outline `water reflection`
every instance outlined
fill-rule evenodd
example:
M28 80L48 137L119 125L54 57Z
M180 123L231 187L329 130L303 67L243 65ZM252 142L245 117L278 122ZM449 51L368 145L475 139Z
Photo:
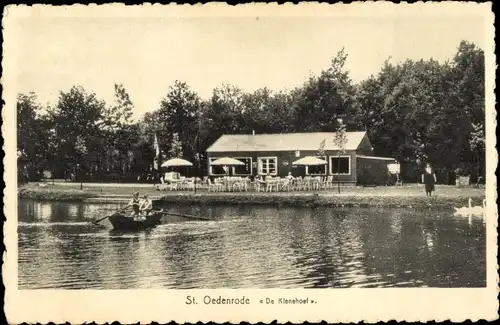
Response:
M22 200L19 205L19 285L21 289L38 288L269 288L378 287L402 286L407 287L470 287L485 286L485 225L478 219L469 224L467 220L454 218L451 211L392 209L327 209L236 206L175 206L177 212L209 217L211 221L181 221L173 219L150 231L130 233L112 231L110 225L99 227L89 222L110 213L117 205L88 205L69 203L44 203Z

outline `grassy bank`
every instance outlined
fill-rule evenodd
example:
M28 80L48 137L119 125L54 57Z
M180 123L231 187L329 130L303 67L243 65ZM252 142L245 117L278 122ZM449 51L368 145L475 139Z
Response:
M88 198L95 197L98 195L93 193L72 189L58 189L32 188L27 187L18 189L18 199L29 199L45 201L82 201Z
M486 192L482 189L472 188L460 188L442 185L436 187L436 191L432 197L426 197L423 187L409 184L402 187L346 187L341 189L341 193L338 193L336 188L312 192L246 193L204 193L200 194L167 192L160 200L167 203L206 204L257 204L291 206L309 206L358 207L440 207L450 208L468 205L468 198L472 198L473 205L481 205Z
M219 193L208 192L204 190L197 193L189 192L159 192L152 186L145 186L141 184L124 186L119 184L100 184L85 185L80 191L80 185L73 183L60 185L56 184L41 187L36 184L28 184L19 188L19 198L26 199L61 201L84 201L90 198L97 198L108 199L119 198L128 199L133 191L139 191L141 195L147 193L153 198L165 203L190 204L256 204L294 206L323 206L388 207L428 207L432 206L451 207L466 206L468 198L473 198L473 205L480 205L485 193L483 189L469 188L458 188L451 186L437 186L435 194L431 198L427 198L422 187L415 185L406 185L402 187L346 187L341 189L341 194L337 193L337 189L330 189L318 191L300 192L279 192L265 193L261 192Z
M370 196L366 195L362 196L343 194L337 195L319 193L282 194L257 193L246 194L234 193L206 194L172 194L164 196L159 200L160 202L182 204L243 204L266 205L315 207L399 207L406 207L410 208L421 207L441 207L448 208L459 207L467 205L468 198L460 197L436 196L429 198L422 196L380 196L374 195ZM481 205L482 197L473 197L473 205Z
M102 186L98 184L85 184L82 190L80 190L80 183L57 183L53 184L49 183L43 183L45 187L40 187L38 183L24 184L18 188L18 198L23 199L29 199L49 201L83 201L90 198L97 198L130 197L133 192L138 191L142 194L148 193L152 197L157 196L158 198L159 192L151 185L137 184L136 186L128 184L124 186L120 184L103 184Z

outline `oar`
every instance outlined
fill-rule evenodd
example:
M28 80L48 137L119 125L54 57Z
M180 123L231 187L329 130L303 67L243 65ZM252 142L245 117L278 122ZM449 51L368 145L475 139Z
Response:
M174 216L177 216L182 217L195 219L202 220L212 220L208 218L204 218L199 216L190 215L186 214L173 213L160 210L158 211L154 211L163 214Z
M112 215L109 215L95 221L92 222L95 224L99 223L99 222L104 220L108 218L114 214L110 214ZM127 209L128 207L121 209L115 212L115 213L120 212L121 212Z

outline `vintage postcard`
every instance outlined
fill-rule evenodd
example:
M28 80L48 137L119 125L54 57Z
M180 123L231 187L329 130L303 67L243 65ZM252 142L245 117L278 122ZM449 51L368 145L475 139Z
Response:
M5 313L9 323L158 322L295 322L461 321L496 320L498 316L496 169L498 162L496 143L494 16L491 3L457 2L402 4L378 3L273 5L269 4L139 5L8 6L4 9L2 62L4 165L4 244Z

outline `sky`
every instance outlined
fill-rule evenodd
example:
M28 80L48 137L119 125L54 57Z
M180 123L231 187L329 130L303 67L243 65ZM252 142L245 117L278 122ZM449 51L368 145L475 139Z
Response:
M478 15L446 15L424 14L416 10L414 14L377 16L361 15L312 16L307 14L290 16L250 15L245 16L215 15L204 17L139 16L129 17L83 16L79 18L34 16L18 21L17 47L18 55L18 92L36 92L41 103L55 105L60 91L67 91L74 85L80 85L111 104L114 98L114 82L123 84L135 105L134 114L136 118L159 107L159 103L175 80L184 81L203 98L209 98L214 88L226 83L236 85L248 93L264 86L276 91L298 87L311 73L316 74L328 67L332 58L343 48L348 55L345 67L356 82L378 73L384 61L389 58L395 63L410 59L433 59L443 62L453 57L461 40L467 40L484 49L485 43L483 17Z

